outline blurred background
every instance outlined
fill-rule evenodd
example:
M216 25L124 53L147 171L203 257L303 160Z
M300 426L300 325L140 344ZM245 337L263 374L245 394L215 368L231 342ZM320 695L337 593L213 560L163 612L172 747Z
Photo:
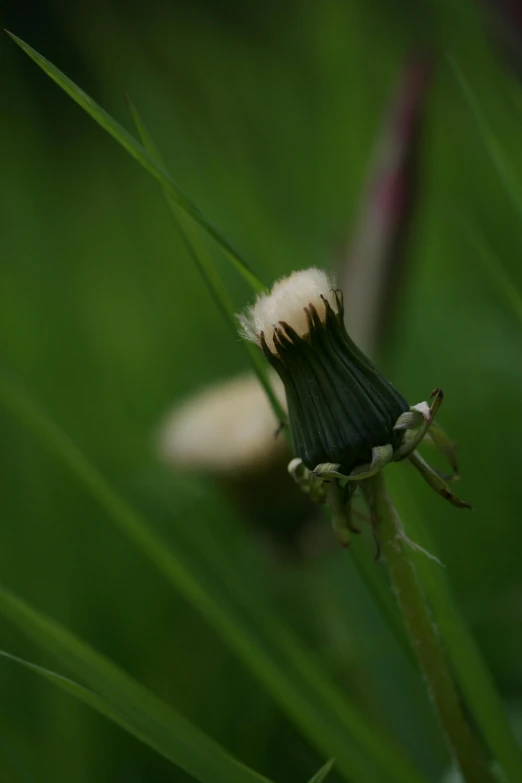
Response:
M457 491L474 505L474 513L460 512L436 497L408 467L399 487L430 529L460 607L491 668L514 722L522 715L522 505L521 458L522 324L505 291L504 273L521 289L522 123L521 63L517 15L509 3L383 0L269 1L202 0L66 3L6 1L0 21L59 67L132 131L123 93L130 95L181 187L268 283L291 270L315 264L338 269L353 296L366 246L361 226L371 213L373 176L394 157L382 137L412 61L428 69L414 101L418 117L396 124L413 152L392 187L394 232L369 290L381 298L357 314L356 332L365 316L380 324L370 348L384 371L412 404L425 399L437 384L447 393L440 421L459 443L462 479ZM221 542L224 558L316 656L358 707L412 756L430 780L438 780L451 763L420 680L379 615L349 556L331 542L325 519L307 542L274 543L285 523L250 474L247 488L197 468L181 472L159 460L154 436L167 410L202 389L247 369L239 341L232 338L185 249L155 182L3 34L0 43L0 359L170 545L203 573L214 552L211 535ZM249 765L277 781L305 781L324 760L212 628L117 529L67 467L3 408L0 412L0 580L104 652ZM143 745L51 685L6 662L0 664L0 779L116 783L190 779ZM463 69L507 167L507 179L458 83L452 61ZM253 298L251 292L215 246L209 248L239 310ZM47 664L42 654L2 621L0 647ZM313 514L297 500L288 500L288 528ZM283 472L285 456L278 471L284 497L294 489ZM373 555L371 537L354 542Z

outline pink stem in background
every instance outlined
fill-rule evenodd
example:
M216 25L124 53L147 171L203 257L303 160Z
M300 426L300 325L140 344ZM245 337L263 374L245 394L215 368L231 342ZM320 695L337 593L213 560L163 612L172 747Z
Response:
M518 33L522 35L522 3L518 0L486 0L482 0L481 5L485 5L491 9L491 13L496 12L505 23L515 27Z
M477 4L485 11L484 20L486 31L499 55L511 68L518 79L522 79L522 0L477 0Z
M344 295L347 328L355 341L364 351L371 355L385 342L405 269L405 261L419 190L419 153L425 98L430 80L431 67L425 59L415 58L407 65L395 97L384 123L355 231L340 262L339 281Z

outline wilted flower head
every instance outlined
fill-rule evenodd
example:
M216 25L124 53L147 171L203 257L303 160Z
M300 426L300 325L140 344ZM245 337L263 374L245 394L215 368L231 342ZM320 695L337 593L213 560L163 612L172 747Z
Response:
M269 294L262 295L240 318L244 336L259 345L284 383L295 452L310 470L322 463L337 463L342 474L349 474L355 467L371 462L373 447L391 444L395 450L400 444L404 434L394 427L400 415L409 410L409 405L388 380L384 378L350 338L345 329L342 295L324 271L315 268L300 271L278 281Z

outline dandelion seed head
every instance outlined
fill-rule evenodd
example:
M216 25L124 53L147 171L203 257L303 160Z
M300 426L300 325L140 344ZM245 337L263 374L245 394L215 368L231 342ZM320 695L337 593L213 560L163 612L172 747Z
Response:
M275 353L274 338L274 329L278 327L281 321L288 323L301 337L308 333L308 322L305 310L311 303L316 309L321 319L327 314L322 296L329 302L333 309L337 311L337 304L334 292L335 282L325 271L317 268L308 269L297 271L288 276L277 281L269 293L259 295L255 303L239 316L243 337L259 345L263 334L269 348Z

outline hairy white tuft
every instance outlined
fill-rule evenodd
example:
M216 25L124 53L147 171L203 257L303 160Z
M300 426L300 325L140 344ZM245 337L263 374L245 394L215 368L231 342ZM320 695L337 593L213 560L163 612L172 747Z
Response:
M287 447L284 437L274 438L278 423L257 377L252 374L246 374L209 386L168 412L159 429L156 441L156 451L161 460L176 470L192 470L217 474L228 474L252 470L275 459ZM281 404L286 408L283 385L275 373L270 373L270 382Z
M321 319L325 314L325 307L320 295L325 297L333 308L337 311L337 306L334 293L335 283L326 272L317 268L297 271L275 283L270 293L259 295L255 303L239 316L243 337L260 345L260 334L263 333L268 347L275 352L273 339L274 329L282 321L287 322L300 336L304 336L308 330L307 318L304 309L310 304L314 305Z

